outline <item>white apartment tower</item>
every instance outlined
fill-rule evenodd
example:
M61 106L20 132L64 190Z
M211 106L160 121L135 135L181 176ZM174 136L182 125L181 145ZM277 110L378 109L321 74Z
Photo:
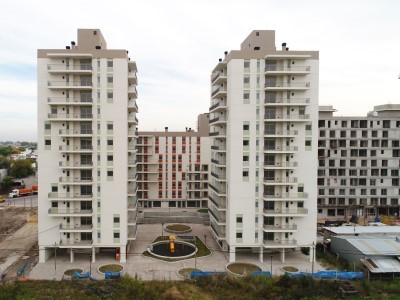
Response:
M166 126L165 131L139 132L138 145L138 195L139 207L148 208L208 208L208 184L210 173L210 149L209 126L209 114L202 114L198 116L198 131L188 128L184 131L169 131Z
M126 261L126 251L130 241L136 237L136 155L137 119L136 62L130 61L127 50L109 50L100 29L78 29L78 41L63 49L38 49L38 128L39 186L39 261L43 262L54 253L54 249L70 253L71 263L76 253L90 253L94 262L97 254L105 250L113 249L122 262Z
M211 175L209 192L211 228L214 235L223 249L229 252L229 261L235 261L235 253L239 250L250 249L259 254L262 262L264 252L272 253L276 251L281 253L281 260L285 262L285 252L288 248L311 247L316 238L317 205L318 85L319 52L315 51L293 51L286 47L286 43L282 44L282 49L275 49L275 32L270 30L255 30L241 43L241 49L227 52L212 71L211 82L210 135L212 139Z
M319 128L318 157L319 161L318 176L318 219L322 224L326 221L340 220L347 221L353 216L357 217L361 222L360 217L370 217L370 221L376 216L399 216L400 180L399 170L400 162L400 104L394 104L378 105L366 116L341 117L332 115L336 110L331 106L319 106Z

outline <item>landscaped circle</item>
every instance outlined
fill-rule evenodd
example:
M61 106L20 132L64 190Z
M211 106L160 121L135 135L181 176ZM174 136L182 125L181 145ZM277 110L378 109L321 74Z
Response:
M190 279L191 272L194 271L199 272L203 271L201 269L193 268L182 268L177 271L179 277L180 276L182 278L186 279Z
M83 270L78 268L73 268L75 269L68 269L64 271L64 275L69 276L74 276L72 275L76 272L80 274L83 273Z
M299 269L293 266L283 266L282 265L281 270L288 273L295 273L299 272Z
M165 227L166 232L167 231L173 233L187 233L191 231L192 230L191 226L183 224L170 224Z
M198 250L196 246L190 243L182 241L176 241L176 239L173 243L173 248L171 247L172 242L168 241L161 241L150 244L147 250L150 254L158 258L166 259L164 258L173 259L183 259L188 258L194 255Z
M124 268L122 265L118 264L107 264L109 265L104 265L99 267L98 269L99 273L112 272L121 272L125 269Z
M235 275L242 276L251 275L253 272L258 271L262 271L262 269L258 266L254 264L248 263L235 262L227 265L226 268L228 271L229 272Z

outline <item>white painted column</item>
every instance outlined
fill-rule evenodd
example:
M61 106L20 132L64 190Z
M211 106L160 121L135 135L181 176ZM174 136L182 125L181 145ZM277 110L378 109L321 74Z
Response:
M282 248L281 255L281 262L284 263L285 263L285 248Z
M126 263L126 248L127 247L123 246L121 247L120 248L120 262L122 263Z
M71 248L70 255L70 263L73 263L74 261L74 255L73 248Z
M263 262L263 246L260 247L259 258L259 260L262 264Z
M236 250L234 246L231 246L229 252L229 262L235 262L235 250Z
M94 246L92 249L92 263L95 263L95 256L96 254Z

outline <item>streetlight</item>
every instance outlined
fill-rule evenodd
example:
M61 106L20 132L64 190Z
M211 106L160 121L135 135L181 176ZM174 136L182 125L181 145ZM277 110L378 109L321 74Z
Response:
M271 277L272 275L272 266L273 268L272 263L273 254L270 254L270 260L271 264L270 269Z
M56 280L56 270L57 256L57 252L56 243L55 241L54 246L55 261L54 270L54 280Z
M164 223L160 223L162 224L162 239L163 237L163 227Z
M205 233L204 237L205 241L205 247L207 247L206 241L207 235Z
M313 242L312 247L312 279L314 276L314 265L315 249L315 242Z

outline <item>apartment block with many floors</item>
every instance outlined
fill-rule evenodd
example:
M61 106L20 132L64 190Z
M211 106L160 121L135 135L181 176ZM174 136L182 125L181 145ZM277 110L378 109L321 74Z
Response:
M262 262L264 252L280 252L281 260L285 261L285 250L300 247L311 247L316 238L317 200L318 91L319 55L318 51L291 51L284 42L281 49L275 48L275 31L267 30L255 30L241 43L241 49L227 52L212 71L211 82L210 128L211 146L211 177L209 187L211 229L221 248L229 252L229 261L235 261L235 252L249 249L259 254Z
M136 163L137 116L138 108L136 103L137 67L135 62L129 60L128 51L107 49L107 44L100 30L96 29L78 29L78 41L63 49L38 49L38 148L40 168L38 178L40 186L39 197L39 261L44 263L54 250L68 252L72 262L76 253L89 253L94 261L97 254L111 249L122 262L126 262L126 250L130 241L135 239L136 231L136 208L137 202Z
M348 117L334 116L335 109L331 106L319 106L319 130L318 153L319 164L318 171L318 218L322 224L326 220L349 220L352 215L359 217L378 216L384 215L391 216L399 216L400 179L399 175L400 157L400 104L387 104L376 106L366 117Z
M209 114L203 114L198 116L198 131L188 128L184 131L178 132L169 132L167 126L164 132L139 132L138 147L138 180L138 194L139 206L143 208L208 208L208 182L210 175L210 155L209 122Z

